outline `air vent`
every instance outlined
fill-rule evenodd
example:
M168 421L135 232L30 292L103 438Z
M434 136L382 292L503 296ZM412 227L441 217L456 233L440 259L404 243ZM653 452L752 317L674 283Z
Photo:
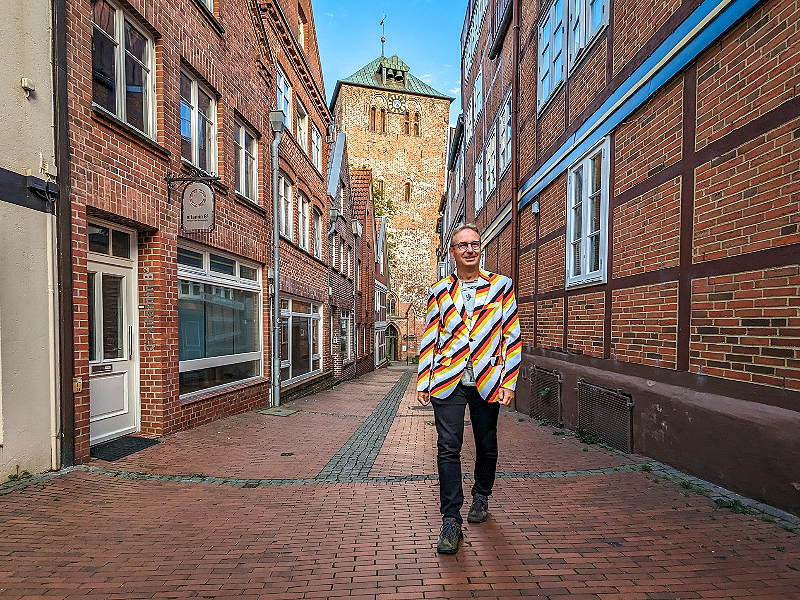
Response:
M577 388L578 396L578 425L587 433L592 435L601 443L607 444L621 451L629 453L633 452L632 443L632 415L633 401L630 395L619 390L612 390L587 383L583 379L579 379Z
M561 413L561 387L562 379L560 373L541 368L533 365L531 372L531 391L530 416L557 428L562 425Z

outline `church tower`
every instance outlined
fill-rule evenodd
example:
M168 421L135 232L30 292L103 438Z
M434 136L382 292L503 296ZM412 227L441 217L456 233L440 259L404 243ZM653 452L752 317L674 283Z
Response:
M390 294L387 300L387 359L401 360L418 355L418 343L423 333L427 288L436 278L436 252L439 241L436 226L441 201L445 191L447 139L451 98L440 93L410 73L408 65L396 55L387 58L383 55L350 76L337 82L331 102L335 133L346 133L351 166L371 168L373 176L373 189L378 191L376 210L387 215L387 232L390 256L389 267Z

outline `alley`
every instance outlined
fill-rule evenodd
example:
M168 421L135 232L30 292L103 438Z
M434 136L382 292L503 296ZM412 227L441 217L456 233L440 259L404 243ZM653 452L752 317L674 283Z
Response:
M465 524L465 542L457 556L441 556L434 551L440 522L432 410L416 405L413 370L392 366L276 409L251 411L162 438L156 445L111 463L95 459L87 466L0 486L0 599L238 598L495 598L528 597L588 599L745 598L800 598L800 537L791 530L800 526L800 520L761 513L733 501L732 511L713 489L641 456L623 454L581 442L516 412L501 412L499 473L486 524ZM473 458L473 444L467 427L464 452L466 472Z

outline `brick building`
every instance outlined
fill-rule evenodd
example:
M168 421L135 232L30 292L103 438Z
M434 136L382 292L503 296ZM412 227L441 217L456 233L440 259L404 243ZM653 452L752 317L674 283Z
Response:
M477 0L469 4L462 36L464 113L449 158L449 200L444 210L443 245L460 214L483 229L485 266L515 277L525 348L516 408L558 424L580 427L613 446L647 455L728 488L796 513L800 512L800 440L794 433L800 423L800 246L799 143L797 3L782 0L721 2L714 0L642 5L628 1L549 0L541 3Z
M390 57L381 56L348 78L338 81L331 101L335 131L347 133L350 160L353 165L370 167L382 205L375 208L385 216L391 287L387 300L389 309L386 350L389 360L401 360L418 355L417 343L423 332L426 289L435 278L437 235L433 228L445 183L445 164L450 98L441 94L411 74L407 65L397 55Z
M330 115L326 106L310 3L191 0L164 2L84 0L67 4L66 23L70 158L68 171L72 212L72 258L74 301L74 368L77 383L71 427L64 426L65 444L74 444L74 460L87 461L91 445L134 432L156 436L270 403L269 358L272 289L272 131L268 113L277 107L285 112L285 129L280 139L278 187L281 270L281 385L286 398L332 384L329 329L323 326L328 298L327 235L329 215L325 176ZM211 231L193 232L183 218L186 178L212 177L215 206ZM193 202L209 202L209 195L191 196Z
M332 348L329 305L329 278L334 277L327 257L336 249L330 246L330 203L327 178L329 146L327 142L331 119L326 103L310 0L291 2L281 0L262 2L260 6L276 69L274 103L285 115L285 128L278 151L279 161L278 191L280 219L281 383L281 402L333 385L337 373Z

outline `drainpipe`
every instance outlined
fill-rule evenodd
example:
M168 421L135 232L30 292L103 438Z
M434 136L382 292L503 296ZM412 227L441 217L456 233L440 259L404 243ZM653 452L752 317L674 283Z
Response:
M59 428L56 443L58 447L54 449L60 462L56 467L61 468L75 465L75 405L73 389L74 366L73 275L71 223L70 149L68 127L66 0L54 0L52 4L54 115L55 154L58 177L58 197L55 203L58 289L58 313L60 324L58 335L58 377L60 411Z
M272 389L272 406L280 406L280 314L279 291L279 227L280 209L278 199L278 150L284 125L284 113L280 110L270 112L270 122L274 135L272 146L273 214L273 322L270 328L271 358L270 376Z
M518 100L519 90L519 64L520 60L519 19L520 0L512 0L512 69L514 74L512 81L512 133L512 209L511 213L512 235L511 261L512 269L512 279L516 287L519 277L518 248L519 243L518 218L519 166L518 157L519 153L518 142L518 118L519 104Z

